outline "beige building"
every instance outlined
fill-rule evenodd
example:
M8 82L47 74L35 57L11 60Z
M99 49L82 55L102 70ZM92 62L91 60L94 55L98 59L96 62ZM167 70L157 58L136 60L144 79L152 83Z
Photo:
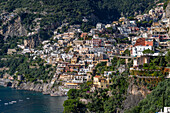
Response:
M95 76L93 79L93 84L97 86L99 88L103 88L103 89L107 88L107 86L108 84L106 79L101 77L102 76Z
M65 87L71 89L79 89L80 88L80 84L78 83L65 83Z
M7 55L8 54L12 54L18 52L14 49L8 49Z
M91 81L92 79L92 74L91 73L87 73L87 81Z
M75 57L71 59L71 64L76 64L77 62L77 58Z
M149 63L150 59L150 57L146 56L142 56L138 57L135 57L133 60L133 67L140 66L140 65L144 65L145 63Z

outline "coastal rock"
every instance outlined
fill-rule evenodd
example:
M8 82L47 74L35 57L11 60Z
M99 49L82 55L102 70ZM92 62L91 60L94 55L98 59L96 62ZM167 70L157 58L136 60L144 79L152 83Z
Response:
M4 86L8 87L12 86L12 83L10 82L6 82L5 81Z
M66 96L65 92L64 92L60 90L58 90L58 87L53 87L53 85L52 84L44 83L40 84L39 82L39 84L35 84L30 82L24 83L25 82L21 83L17 81L14 81L12 84L11 88L13 88L21 90L28 90L32 91L41 92L44 94L48 94L52 96Z

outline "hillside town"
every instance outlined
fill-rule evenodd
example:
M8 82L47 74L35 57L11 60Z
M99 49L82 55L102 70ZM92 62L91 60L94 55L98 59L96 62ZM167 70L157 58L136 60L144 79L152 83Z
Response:
M148 14L144 14L136 13L134 17L130 17L126 18L122 16L118 21L114 21L109 24L97 23L96 27L92 28L89 32L83 32L80 25L69 25L68 23L64 23L54 31L54 35L51 40L46 40L41 42L42 48L39 49L30 47L27 41L24 41L24 44L16 45L23 51L18 53L17 53L16 49L8 49L8 55L16 54L30 54L34 60L39 57L45 61L47 65L52 65L56 70L52 80L48 82L52 85L59 82L62 84L58 87L66 96L69 89L79 89L81 84L92 81L94 83L92 85L93 89L100 88L104 89L109 87L111 83L110 75L117 73L121 74L127 72L129 69L129 77L134 77L147 79L148 78L152 79L156 79L163 76L165 78L170 78L170 68L168 67L155 66L151 69L147 68L147 63L148 65L151 63L151 59L156 57L165 56L170 48L170 34L169 30L170 22L170 18L167 17L164 9L163 8L163 3L158 3L156 7L150 10ZM117 59L121 59L121 62L117 64L117 68L100 71L102 70L96 68L100 65L104 65L107 67L113 66L113 61L116 56ZM15 14L1 14L1 19L7 20L13 18ZM39 23L37 25L35 32L26 33L29 35L27 36L34 35L39 31ZM2 77L7 79L14 80L13 76L7 74ZM159 72L146 75L142 74L147 70L149 72ZM19 75L17 79L22 80L24 79L24 75ZM85 23L89 21L85 18L81 21ZM160 72L167 73L163 75L159 75ZM67 30L63 32L62 29L67 27ZM38 19L37 21L42 19Z

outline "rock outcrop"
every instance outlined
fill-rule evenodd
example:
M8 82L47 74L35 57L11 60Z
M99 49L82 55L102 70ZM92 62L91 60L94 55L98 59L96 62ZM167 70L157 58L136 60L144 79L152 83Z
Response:
M170 18L170 2L169 2L166 8L166 17L169 18Z
M5 25L4 26L2 29L1 33L3 33L1 34L7 37L8 36L14 37L13 36L23 37L21 36L27 36L27 31L21 23L21 18L18 16L17 18L12 21L14 22L10 22Z
M123 111L122 109L121 113L124 113L124 111L138 105L138 103L142 100L150 93L152 93L150 91L144 88L139 87L132 82L131 82L127 90L127 94L126 98L123 103Z
M48 92L49 88L51 88L51 86L47 84L35 84L30 82L24 83L19 83L18 81L14 81L11 87L13 88L27 90L41 92Z
M53 87L53 85L47 83L43 83L41 84L39 83L37 84L29 82L25 83L19 83L18 81L14 81L12 84L11 88L14 88L20 90L29 90L30 91L43 92L41 93L53 96L65 96L65 92L61 91L58 87Z
M24 40L24 46L27 47L32 48L36 47L40 45L42 41L41 42L41 38L36 35L30 37L29 38Z

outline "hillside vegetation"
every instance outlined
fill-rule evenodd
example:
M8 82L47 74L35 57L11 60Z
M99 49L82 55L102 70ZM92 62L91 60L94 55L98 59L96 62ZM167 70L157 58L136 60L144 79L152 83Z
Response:
M42 23L42 25L44 25L63 21L64 20L70 23L77 23L81 22L82 18L86 17L87 18L92 22L97 22L97 20L99 20L103 22L106 22L116 20L119 16L120 18L121 11L124 15L128 16L132 15L136 12L140 12L138 11L144 12L148 10L154 4L154 0L7 0L9 1L4 0L0 0L0 12L6 11L11 12L12 12L17 9L18 10L28 11L27 12L27 13L34 12L35 17L39 17L38 16L43 18Z
M147 97L138 104L139 105L126 112L127 113L154 113L159 111L164 108L163 107L163 106L165 107L170 106L170 86L169 88L170 84L170 79L168 79L164 81L159 83L160 84L156 87L157 88L153 90L151 94L147 95Z

